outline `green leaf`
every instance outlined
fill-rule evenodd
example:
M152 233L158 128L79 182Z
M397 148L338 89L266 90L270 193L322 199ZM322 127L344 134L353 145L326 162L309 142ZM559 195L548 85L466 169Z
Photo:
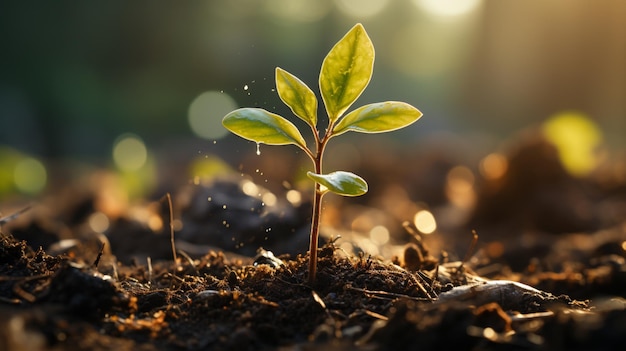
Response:
M279 145L294 144L306 150L306 143L296 126L284 118L278 115L259 108L242 108L231 112L224 117L222 124L231 132L241 137L258 143L262 143L270 145Z
M335 122L361 94L368 84L372 76L374 59L374 47L364 28L361 24L357 24L333 47L323 61L319 79L321 93L330 121Z
M332 132L334 136L342 134L348 131L352 131L366 133L381 133L396 130L407 126L418 120L423 115L418 109L404 102L389 101L365 105L349 113L335 125Z
M278 67L277 66L275 75L276 85L278 93L281 99L293 112L297 116L314 128L316 127L317 121L317 98L310 88L298 78L286 71Z
M313 173L314 172L307 172L307 177L324 186L330 191L337 194L345 196L359 196L365 194L368 190L368 185L364 179L350 172L342 171L337 171L325 175Z

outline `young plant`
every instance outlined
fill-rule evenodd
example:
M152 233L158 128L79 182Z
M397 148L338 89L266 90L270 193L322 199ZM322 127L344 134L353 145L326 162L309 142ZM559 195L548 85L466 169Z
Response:
M404 102L391 101L369 104L358 108L344 115L347 109L357 100L368 84L372 76L374 59L374 47L362 24L357 24L332 48L323 61L319 77L319 84L321 95L328 117L328 124L322 134L317 128L318 120L317 115L318 101L312 90L295 76L282 69L277 67L275 72L276 88L281 99L292 111L310 127L314 138L315 148L311 149L296 126L285 118L260 108L242 108L231 112L225 116L222 123L231 132L245 139L270 145L284 145L293 144L303 150L313 163L314 172L307 172L308 177L315 182L315 187L310 238L308 279L310 284L314 283L316 275L318 239L323 196L329 192L345 196L359 196L367 193L368 185L364 179L350 172L342 171L324 173L322 167L325 148L330 139L350 131L365 133L380 133L396 130L407 126L418 120L423 115L418 109Z

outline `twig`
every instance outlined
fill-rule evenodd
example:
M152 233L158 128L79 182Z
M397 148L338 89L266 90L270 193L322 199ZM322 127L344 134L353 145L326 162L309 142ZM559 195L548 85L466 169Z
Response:
M200 274L193 259L185 252L181 250L177 250L178 254L184 257L192 267L195 273L199 276Z
M364 313L372 317L380 320L387 321L389 318L385 316L375 312L365 309L364 308Z
M24 281L24 280L17 282L13 287L13 292L24 300L30 303L34 303L37 299L36 296L29 292L23 289L21 285Z
M51 275L43 274L39 274L41 275L29 276L0 276L0 281L27 281L45 278L49 277Z
M103 242L101 242L101 246L97 256L93 264L94 268L97 268L104 250L105 246L105 243Z
M416 301L431 301L431 299L427 298L414 297L412 296L401 294L383 291L376 291L359 288L354 287L350 285L347 285L346 288L348 290L356 291L364 293L376 298L387 299L391 300L399 298L408 299Z
M410 274L409 275L414 282L418 287L421 292L430 300L433 301L436 296L434 297L428 292L424 286L414 275ZM418 273L418 276L420 279L426 281L421 277Z
M169 219L170 239L172 252L174 263L176 268L174 274L178 269L179 267L177 257L177 252L175 247L174 232L174 227L173 208L171 196L169 192L164 196L165 201L166 199L167 201L169 213Z
M467 252L459 267L458 268L460 271L465 263L465 262L469 261L470 257L474 254L474 252L478 239L478 235L476 231L477 230L472 230L472 242L471 242Z
M437 263L434 275L433 279L432 277L431 280L430 288L434 293L434 286L435 282L439 280L439 269L440 265L438 264Z
M147 258L148 277L148 284L151 285L152 285L153 270L152 265L151 258L149 255Z
M25 212L31 209L32 208L32 204L30 204L12 214L4 217L0 218L0 226L12 220L13 220Z
M13 299L8 298L1 296L0 297L0 302L2 302L12 304L21 304L22 302L21 300L13 298Z

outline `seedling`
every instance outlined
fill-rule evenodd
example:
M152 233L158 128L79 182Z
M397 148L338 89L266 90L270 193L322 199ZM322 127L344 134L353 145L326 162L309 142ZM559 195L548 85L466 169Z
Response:
M344 115L348 108L354 103L364 90L371 79L375 54L373 45L363 26L358 23L332 48L323 61L319 77L319 84L321 95L328 117L328 124L322 134L317 128L318 120L317 115L318 101L312 90L295 76L277 66L275 73L276 87L280 98L292 111L310 127L314 138L315 149L311 149L296 126L283 117L260 108L242 108L231 112L224 117L223 124L229 131L245 139L269 145L284 145L293 144L303 150L313 163L314 172L307 172L307 176L315 182L315 187L310 238L308 279L310 284L314 283L316 275L318 239L323 196L329 192L344 196L360 196L367 192L368 186L365 180L359 176L347 171L337 171L324 174L322 167L325 148L330 139L350 131L365 133L379 133L393 131L407 126L418 120L423 115L418 109L404 102L390 101L369 104L358 108Z

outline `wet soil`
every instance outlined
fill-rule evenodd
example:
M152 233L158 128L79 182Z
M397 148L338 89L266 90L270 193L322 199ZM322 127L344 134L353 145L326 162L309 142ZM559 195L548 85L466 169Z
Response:
M566 174L545 142L530 139L508 153L509 171L500 179L475 182L474 202L463 221L458 220L459 209L444 197L455 162L441 155L411 164L416 166L380 175L382 184L400 184L406 193L387 188L372 196L392 214L381 215L372 203L358 202L352 207L343 203L329 203L323 246L319 248L318 277L313 285L307 282L308 203L266 205L258 196L247 196L240 178L184 186L175 193L175 261L170 234L169 208L166 201L149 201L112 216L92 190L52 194L54 206L36 206L14 216L3 217L0 238L0 350L385 350L409 349L432 350L470 349L499 350L615 350L626 343L626 185L620 171L603 170L603 177L574 178ZM439 232L430 237L422 234L393 210L405 201L416 203L416 194L425 194L420 200L430 203L432 212L438 215ZM362 214L389 224L391 240L374 247L368 235L359 235L356 223L351 230L341 230L343 221L354 220L358 225ZM356 172L374 180L381 165L374 156ZM97 233L97 220L107 213L106 229ZM471 229L478 231L478 243L472 248ZM385 206L388 193L398 206ZM410 182L419 178L433 182Z

